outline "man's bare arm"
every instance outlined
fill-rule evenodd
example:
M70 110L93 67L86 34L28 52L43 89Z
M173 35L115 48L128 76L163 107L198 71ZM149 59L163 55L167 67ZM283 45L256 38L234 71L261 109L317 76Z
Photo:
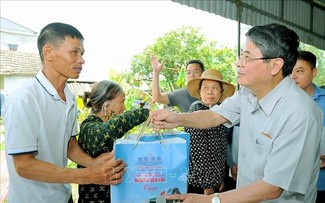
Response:
M215 127L228 121L228 120L223 117L220 115L210 110L203 110L190 113L179 113L163 110L157 110L152 112L152 126L156 129L170 128L183 127L188 127L199 128L203 129L206 128Z
M275 199L281 196L283 189L260 180L256 182L242 187L237 189L224 192L219 194L220 201L223 203L257 203L268 200ZM213 195L208 195L210 196L205 195L193 194L187 194L183 195L171 195L167 197L167 199L174 200L181 200L185 203L209 203L212 201Z
M152 66L153 72L152 91L153 102L156 102L162 104L169 104L170 102L167 94L166 93L162 93L160 88L159 81L159 75L163 67L164 62L159 63L158 59L154 56L151 56L150 61Z

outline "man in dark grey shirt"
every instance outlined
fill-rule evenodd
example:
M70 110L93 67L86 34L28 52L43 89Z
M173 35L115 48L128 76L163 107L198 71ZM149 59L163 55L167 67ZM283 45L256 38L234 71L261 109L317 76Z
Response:
M152 94L153 98L153 102L156 102L162 104L166 104L170 106L176 106L178 107L180 112L187 112L189 108L189 107L193 102L197 100L197 99L193 97L189 94L187 89L180 89L173 92L166 93L162 93L160 89L159 82L159 75L163 67L164 61L160 62L158 60L155 56L151 56L151 63L153 70ZM186 65L186 76L187 82L191 80L192 79L197 78L201 76L204 70L204 66L202 62L199 60L190 60Z

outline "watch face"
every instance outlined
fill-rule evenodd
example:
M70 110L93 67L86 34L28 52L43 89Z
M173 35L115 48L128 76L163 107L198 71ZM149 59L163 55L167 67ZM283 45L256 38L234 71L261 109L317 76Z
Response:
M220 203L220 201L219 197L215 197L212 199L212 203Z

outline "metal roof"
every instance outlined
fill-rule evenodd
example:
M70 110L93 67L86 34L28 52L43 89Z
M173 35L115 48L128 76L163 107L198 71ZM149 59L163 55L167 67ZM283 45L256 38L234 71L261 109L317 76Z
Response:
M242 23L254 26L271 23L277 23L284 24L295 31L299 36L301 42L314 46L325 51L325 0L172 0L172 1L222 16L234 20L238 20Z
M35 35L38 33L30 29L18 24L7 19L3 17L0 18L1 31L5 32L15 32L28 35Z
M68 86L71 92L72 92L76 95L80 96L81 97L83 96L85 92L89 92L90 91L92 86L95 82L93 81L82 81L72 80L68 80L67 83Z

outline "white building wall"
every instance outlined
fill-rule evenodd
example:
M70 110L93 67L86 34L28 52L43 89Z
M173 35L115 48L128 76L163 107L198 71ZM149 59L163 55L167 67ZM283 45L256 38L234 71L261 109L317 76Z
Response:
M0 38L1 42L1 50L9 50L9 48L8 44L13 44L18 45L17 50L17 51L22 52L32 53L36 53L38 52L37 47L37 36L33 35L30 35L16 34L4 32L2 30Z

